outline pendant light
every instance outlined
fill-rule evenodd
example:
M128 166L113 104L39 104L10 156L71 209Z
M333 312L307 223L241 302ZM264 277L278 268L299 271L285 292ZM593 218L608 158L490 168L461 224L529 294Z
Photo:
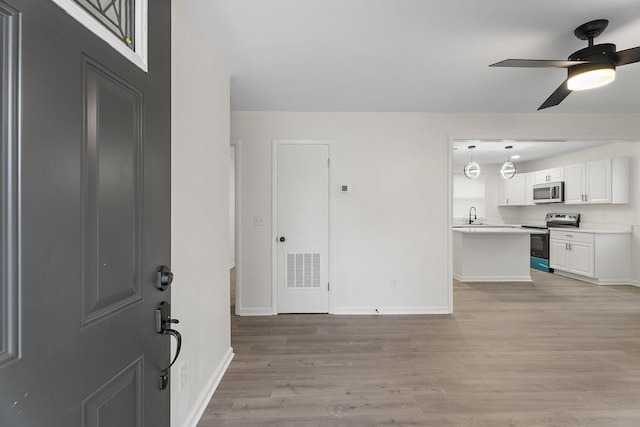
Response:
M464 169L464 174L466 178L470 179L474 179L478 177L480 173L480 168L478 164L473 161L473 157L471 155L470 161L465 164ZM472 145L467 147L469 148L467 149L472 150L476 148L476 145Z
M510 160L510 156L508 154L507 162L504 163L501 168L500 172L503 178L506 179L510 179L514 177L517 171L517 168L515 164ZM505 147L506 150L510 150L514 147L510 145Z

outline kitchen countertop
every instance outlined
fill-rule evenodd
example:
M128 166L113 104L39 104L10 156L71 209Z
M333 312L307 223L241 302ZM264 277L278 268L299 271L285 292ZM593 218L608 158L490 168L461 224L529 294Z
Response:
M631 230L623 230L601 229L577 228L549 228L550 231L570 232L575 233L581 233L602 234L632 234Z
M493 227L489 226L481 227L468 227L461 226L457 227L453 227L453 231L456 232L474 234L546 234L546 230L529 229L525 229L514 227Z
M522 225L510 224L496 224L474 223L470 224L464 223L466 224L455 224L451 226L454 228L520 228L521 226Z

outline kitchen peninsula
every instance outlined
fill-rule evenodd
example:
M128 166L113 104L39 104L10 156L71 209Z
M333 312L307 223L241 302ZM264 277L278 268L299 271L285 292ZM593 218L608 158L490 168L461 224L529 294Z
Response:
M470 227L453 227L453 277L458 280L466 282L530 282L530 235L539 231L514 227L468 226Z

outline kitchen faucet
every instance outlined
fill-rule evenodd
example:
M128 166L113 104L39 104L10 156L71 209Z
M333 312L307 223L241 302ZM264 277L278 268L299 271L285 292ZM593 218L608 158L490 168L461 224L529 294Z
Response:
M473 224L473 221L475 221L477 218L477 212L476 207L472 206L471 205L469 212L469 224ZM472 209L473 211L473 219L472 218Z

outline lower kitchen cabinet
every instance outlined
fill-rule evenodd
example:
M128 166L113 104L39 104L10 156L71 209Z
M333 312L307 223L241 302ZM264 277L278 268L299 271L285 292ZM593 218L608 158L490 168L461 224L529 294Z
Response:
M550 257L550 267L554 269L556 273L599 284L611 284L628 283L630 276L631 233L598 231L588 232L579 231L551 230L550 235L549 253Z
M561 270L590 277L594 277L594 247L593 242L594 238L594 234L572 233L563 233L561 238L554 237L550 238L550 267Z

